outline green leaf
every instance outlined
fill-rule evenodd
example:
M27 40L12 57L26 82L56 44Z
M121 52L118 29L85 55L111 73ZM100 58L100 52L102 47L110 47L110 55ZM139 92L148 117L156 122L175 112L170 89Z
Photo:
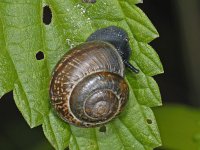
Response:
M127 73L127 78L134 92L138 102L141 105L145 105L149 107L151 107L158 106L162 104L161 99L161 94L160 96L159 88L157 84L153 78L145 75L146 74L141 73L137 75L133 75L132 73L128 72Z
M14 85L14 81L15 81L17 77L13 66L13 62L9 59L9 55L6 49L6 44L4 35L3 28L2 20L0 20L0 34L1 32L0 41L0 53L1 51L0 58L0 70L1 68L0 75L0 97L4 95L3 94L8 92L13 89ZM8 81L10 82L7 82Z
M31 4L30 2L26 4L26 1L0 1L0 16L3 28L3 31L1 35L1 39L3 39L5 43L5 50L8 56L5 61L8 65L12 61L12 68L9 68L8 71L12 69L16 77L15 82L16 85L14 89L15 100L19 109L25 118L28 123L31 127L37 126L43 122L43 117L49 112L48 89L49 77L47 68L45 60L37 61L35 57L36 53L41 50L44 51L42 32L41 32L43 24L41 24L41 15L37 12L41 12L42 5L40 1L35 1ZM27 114L27 109L30 109L29 114ZM3 80L1 83L5 82L7 80ZM6 72L7 70L0 71ZM7 72L8 75L11 72ZM10 82L8 78L7 82ZM20 107L24 105L26 107Z
M135 50L132 56L132 58L137 64L145 75L152 76L162 73L163 73L163 68L158 55L157 54L151 46L145 43L140 43L142 42L133 41L135 42L131 42L132 46L134 49Z
M13 89L15 102L30 127L34 127L42 124L43 130L45 135L54 148L61 150L68 146L73 150L93 150L98 149L102 150L113 149L119 150L124 149L152 149L162 144L155 119L153 113L149 107L157 106L161 105L161 99L159 89L156 83L151 76L163 73L162 65L157 54L148 43L158 37L158 33L148 18L135 4L143 1L140 0L99 0L94 4L89 4L83 3L79 0L36 0L32 1L28 0L0 0L0 83L0 96ZM111 25L115 25L121 27L127 31L129 36L132 50L131 62L141 70L139 74L135 74L127 70L126 77L130 90L129 102L124 112L117 118L106 125L106 132L99 132L100 128L84 129L71 126L61 120L52 110L49 103L48 89L51 73L54 67L63 54L72 47L85 41L90 34L96 30ZM42 22L43 10L44 5L49 5L52 12L52 21L48 26ZM45 56L43 60L37 60L36 55L39 51L43 52Z

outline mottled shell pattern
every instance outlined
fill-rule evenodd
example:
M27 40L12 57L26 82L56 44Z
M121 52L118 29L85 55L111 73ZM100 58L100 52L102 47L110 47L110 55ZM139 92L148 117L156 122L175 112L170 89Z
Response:
M128 86L124 79L124 65L121 57L114 46L106 42L100 41L90 41L82 44L70 50L64 55L55 68L51 81L50 86L50 93L51 103L54 108L59 116L65 121L76 126L83 127L94 127L99 126L108 122L121 112L125 105L128 99L128 93L129 91Z

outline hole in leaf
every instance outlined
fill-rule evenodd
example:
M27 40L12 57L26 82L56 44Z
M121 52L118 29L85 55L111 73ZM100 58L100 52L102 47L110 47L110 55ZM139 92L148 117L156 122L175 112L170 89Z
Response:
M44 59L44 53L42 51L38 51L40 52L37 52L36 57L37 60L41 60Z
M106 126L103 126L99 128L99 132L104 132L105 134L106 130Z
M52 17L52 12L50 8L48 7L50 6L45 5L47 6L43 7L43 23L47 25L49 25L51 23Z
M152 124L152 120L150 119L148 119L146 120L148 124Z

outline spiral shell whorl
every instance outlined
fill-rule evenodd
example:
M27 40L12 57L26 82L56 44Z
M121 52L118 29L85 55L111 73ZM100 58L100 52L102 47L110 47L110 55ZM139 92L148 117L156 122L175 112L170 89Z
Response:
M91 127L99 125L107 122L120 112L120 110L124 105L127 98L127 89L128 87L123 78L124 74L124 65L122 60L116 49L112 45L105 42L97 41L92 42L88 42L80 45L74 48L64 55L64 57L60 60L55 68L51 82L50 89L50 94L51 102L58 115L64 120L69 123L77 126L86 127ZM94 104L88 100L94 95L99 96L99 99L103 99L101 98L101 94L97 94L99 89L106 92L99 92L105 94L104 97L111 97L115 104L122 105L121 107L117 106L111 106L114 111L113 113L109 113L110 107L106 107L108 102L101 102ZM81 115L76 115L81 109L74 109L79 103L85 97L89 105L99 106L99 109L95 109L94 115L90 116L92 111L86 108L87 110L81 112ZM110 84L116 80L116 79L119 80L118 87L122 87L126 89L126 93L124 90L120 95L118 92L112 92L114 85ZM92 87L88 88L81 82L91 83L93 78L94 83ZM86 87L81 91L86 93L91 90L92 94L86 95L80 94L80 87ZM106 85L107 81L104 79L108 77L110 80L108 87L104 88L106 89L100 88ZM84 105L80 105L79 108L83 108L86 103L81 102ZM94 117L100 114L101 117L98 119ZM104 106L106 106L105 110L101 109ZM97 80L101 81L97 85ZM78 99L79 102L75 103ZM117 91L121 91L118 88ZM96 87L98 85L101 87ZM78 97L75 95L79 95ZM103 118L109 119L107 120Z
M105 123L109 121L113 118L118 114L119 114L127 99L128 95L128 87L126 83L123 78L116 74L108 72L98 72L88 76L78 83L74 89L71 95L70 100L71 98L70 103L69 105L71 109L74 116L75 117L83 124L88 125L96 125Z

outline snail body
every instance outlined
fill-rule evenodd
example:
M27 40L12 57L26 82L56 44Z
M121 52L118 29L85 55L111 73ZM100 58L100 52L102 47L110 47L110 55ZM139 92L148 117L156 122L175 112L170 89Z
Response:
M128 98L129 91L128 86L124 79L124 73L125 67L123 59L118 51L115 46L108 42L101 40L96 39L92 40L89 37L86 43L81 44L67 52L58 63L55 68L51 81L50 88L50 93L51 103L53 107L56 111L60 118L69 123L76 126L83 127L94 127L99 126L108 122L111 120L121 112L127 102Z

